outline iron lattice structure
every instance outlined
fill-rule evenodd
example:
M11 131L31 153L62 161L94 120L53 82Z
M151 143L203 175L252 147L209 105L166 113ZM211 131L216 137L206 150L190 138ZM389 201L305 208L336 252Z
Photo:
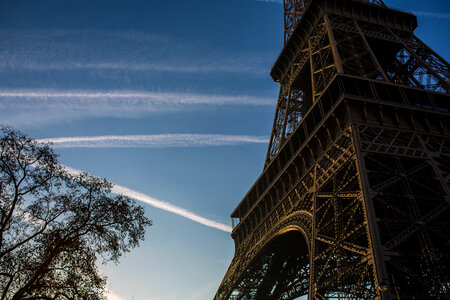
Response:
M381 0L284 0L285 46L271 72L273 79L281 84L270 142L263 172L232 214L233 224L232 236L236 246L235 255L214 299L295 299L305 294L310 299L450 299L450 156L449 103L450 77L449 64L413 34L417 21L415 15L387 8Z

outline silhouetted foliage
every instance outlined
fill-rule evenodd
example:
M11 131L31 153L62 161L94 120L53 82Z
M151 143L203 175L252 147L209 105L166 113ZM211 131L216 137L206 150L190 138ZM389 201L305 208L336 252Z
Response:
M117 263L120 256L138 245L144 239L145 229L152 222L144 216L144 210L132 200L124 196L111 194L112 185L105 180L83 173L75 175L68 172L58 164L57 156L49 145L38 143L19 132L2 126L0 145L0 299L103 299L105 290L106 278L100 274L96 264L98 256L102 258L102 263L112 261Z

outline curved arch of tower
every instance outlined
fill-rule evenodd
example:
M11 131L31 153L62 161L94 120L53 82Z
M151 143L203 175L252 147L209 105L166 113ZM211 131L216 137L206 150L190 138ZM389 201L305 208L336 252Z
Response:
M413 34L418 22L414 15L389 8L380 0L284 0L284 48L271 71L272 78L281 85L270 141L263 172L233 212L233 237L236 247L235 255L214 299L294 299L307 295L309 299L444 299L450 295L450 96L450 65Z
M270 299L293 298L308 294L309 266L309 255L308 238L304 235L303 222L294 218L279 225L280 230L274 232L264 241L259 245L252 258L248 258L248 264L240 266L242 269L240 276L237 280L233 290L231 291L230 298L239 299Z

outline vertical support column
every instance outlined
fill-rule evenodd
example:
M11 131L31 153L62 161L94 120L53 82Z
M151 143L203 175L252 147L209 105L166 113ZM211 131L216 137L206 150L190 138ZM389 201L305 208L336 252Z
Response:
M308 39L309 56L310 64L310 74L311 78L312 96L312 103L314 104L316 101L315 97L316 93L316 87L314 77L314 69L312 53L312 44L311 39L312 38Z
M338 73L343 73L342 65L342 61L338 51L337 48L337 44L333 33L333 29L331 25L331 23L327 14L325 14L324 17L326 28L328 35L329 38L331 42L332 51L335 62L335 65Z
M356 20L354 20L355 27L357 28L360 35L362 39L364 44L369 52L372 60L375 65L380 73L381 73L384 80L385 81L390 82L389 78L388 77L384 71L375 55L372 50L372 49L366 39L364 34L361 29Z
M283 0L284 22L284 46L289 41L290 36L295 29L301 17L305 11L308 5L305 0Z
M291 80L289 80L289 85L287 88L287 96L285 113L283 122L283 126L281 132L281 133L279 146L280 150L283 145L285 140L286 126L287 128L288 119L290 111L289 110L291 98L292 97L291 92Z
M436 175L437 176L446 195L450 195L450 192L446 182L442 175L441 171L439 169L436 165L436 162L435 162L433 153L428 149L424 140L420 135L417 135L418 139L420 142L427 156L430 160L431 161L431 165ZM447 202L450 202L450 196L447 200Z
M315 225L316 221L316 195L317 191L316 182L316 173L317 165L314 168L314 174L313 183L312 190L313 188L312 199L313 206L312 209L312 218L311 231L310 254L310 276L309 283L308 300L312 300L316 299L315 290L315 272L314 267L315 249L316 229Z
M280 121L284 120L284 115L282 116L284 109L284 114L286 114L285 109L282 104L284 95L284 89L283 82L281 82L280 87L278 100L274 118L272 130L265 162L264 169L268 166L276 153L280 147L281 139L280 125Z
M383 251L380 239L377 233L379 232L377 226L375 216L374 206L371 200L368 181L364 159L363 155L360 148L360 144L359 133L357 128L354 124L351 129L355 151L356 153L357 168L363 194L363 205L366 217L369 234L369 239L371 254L373 260L375 275L375 283L382 300L389 299L389 290L386 285L388 281L388 275L384 259Z
M310 59L311 77L313 97L313 103L315 103L322 93L329 82L336 73L336 58L327 28L327 24L322 17L310 37L308 41Z

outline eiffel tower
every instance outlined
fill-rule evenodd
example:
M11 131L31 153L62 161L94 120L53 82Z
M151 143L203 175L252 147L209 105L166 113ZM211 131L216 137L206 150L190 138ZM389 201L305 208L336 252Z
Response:
M284 48L270 72L272 77L281 86L264 170L232 214L235 255L214 299L393 299L450 299L450 146L449 113L450 69L449 64L413 34L418 20L412 14L388 8L381 0L284 0Z

